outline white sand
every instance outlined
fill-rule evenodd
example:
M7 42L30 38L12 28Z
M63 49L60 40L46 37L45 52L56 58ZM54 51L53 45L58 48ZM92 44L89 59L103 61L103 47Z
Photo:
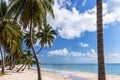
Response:
M85 78L92 80L97 80L97 74L88 73L80 72L66 71L56 71L58 72L56 73L48 72L50 71L46 72L48 71L42 71L42 80L71 80L73 79L69 79L68 76L69 75L73 75L78 77ZM0 80L37 80L37 71L33 70L25 70L25 71L17 73L15 72L7 72L7 74L5 75L0 76ZM120 76L107 75L107 80L120 80ZM59 74L65 74L63 75L58 75L57 73L61 73Z
M84 72L80 72L70 71L61 71L62 73L75 75L75 76L88 79L93 80L98 80L98 75L96 74ZM120 76L111 75L107 75L106 78L106 80L120 80Z
M14 72L7 72L6 75L4 75L0 76L0 80L37 80L37 71L33 70L26 70L18 73ZM70 80L72 79L68 79L62 76L59 76L59 75L48 72L42 72L42 80Z

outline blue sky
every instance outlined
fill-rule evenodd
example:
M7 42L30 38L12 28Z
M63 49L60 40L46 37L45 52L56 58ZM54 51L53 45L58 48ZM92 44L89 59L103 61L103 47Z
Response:
M52 47L44 49L39 55L39 60L40 58L41 63L97 63L97 53L96 26L96 0L87 0L55 0L54 10L55 16L55 20L53 20L48 14L48 21L58 33ZM120 37L118 36L120 31L120 26L119 28L120 22L120 15L119 10L120 12L119 5L120 1L118 0L103 0L103 12L104 38L104 48L105 54L104 52L105 58L105 62L108 63L119 63L120 59Z
M97 48L96 24L96 0L55 0L55 4L53 8L54 10L55 15L55 19L54 20L48 15L48 21L51 25L58 33L54 42L51 48L48 48L48 47L42 50L42 51L38 56L40 60L41 63L97 63ZM120 63L120 39L119 35L120 29L120 5L120 0L103 0L103 15L104 41L104 48L105 62L108 63ZM37 44L35 44L36 48L37 49L38 49ZM9 0L5 0L7 1Z
M87 0L55 0L54 11L55 15L55 19L54 20L48 15L48 21L52 26L58 33L52 47L50 48L46 48L39 54L39 58L42 64L43 63L97 63L97 53L96 26L96 0ZM103 16L104 40L104 48L105 62L108 63L120 63L120 37L118 36L120 31L120 13L119 5L120 1L118 0L103 0Z
M48 22L58 33L54 42L51 48L47 48L43 49L41 53L38 56L42 64L43 63L97 63L97 42L96 37L97 39L96 32L96 0L55 0L54 9L55 17L54 21L48 14ZM108 63L120 63L120 38L119 34L120 30L120 6L120 0L103 0L103 15L104 41L104 48L105 62ZM38 46L36 43L35 46ZM35 48L38 49L38 47Z

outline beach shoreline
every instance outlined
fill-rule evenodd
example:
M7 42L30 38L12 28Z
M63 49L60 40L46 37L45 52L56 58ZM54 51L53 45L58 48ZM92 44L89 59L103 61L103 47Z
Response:
M96 73L85 72L75 71L61 70L56 70L48 69L44 69L45 72L58 73L59 75L62 74L62 75L67 77L68 78L72 79L73 80L97 80L98 78L98 74ZM114 80L120 80L120 76L116 75L106 75L106 80L113 80L114 77ZM43 71L43 70L42 69L42 71Z
M42 80L97 80L97 76L99 76L97 74L84 72L71 71L59 70L43 69L42 71L41 69L42 76ZM37 80L37 71L34 69L29 69L31 70L26 69L25 71L21 71L17 73L13 71L14 72L11 72L7 71L6 75L0 76L0 80ZM114 77L114 80L120 80L120 76L111 75L107 75L106 77L107 79L105 80L113 80Z
M18 72L6 70L6 71L5 75L1 75L0 78L0 80L37 80L37 71L34 69L28 69L30 70L26 69L27 70ZM42 80L73 80L68 78L67 78L63 76L53 73L49 72L41 71L42 76Z

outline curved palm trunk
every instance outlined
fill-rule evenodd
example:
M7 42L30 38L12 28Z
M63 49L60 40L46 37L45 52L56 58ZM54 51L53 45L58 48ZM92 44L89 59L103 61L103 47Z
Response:
M2 51L2 48L0 44L0 50L2 62L2 68L1 73L4 74L5 72L5 66L4 55Z
M104 50L103 37L103 31L102 24L103 26L102 21L103 23L102 16L102 0L97 0L97 40L98 48L97 46L98 52L98 80L106 80L105 72L105 68L104 57Z
M37 53L38 55L40 53L44 46L41 46L41 47Z
M27 65L27 62L22 70L23 71L26 69Z
M14 58L13 60L12 71L14 69L18 60Z
M21 66L20 67L16 72L18 72L23 68L26 63L25 63Z
M41 75L40 67L38 58L33 45L32 34L32 18L31 16L30 29L30 41L32 49L34 55L35 61L36 59L36 63L38 74L38 80L42 80Z
M13 58L13 54L11 54L10 57L10 63L9 70L12 70L12 66Z

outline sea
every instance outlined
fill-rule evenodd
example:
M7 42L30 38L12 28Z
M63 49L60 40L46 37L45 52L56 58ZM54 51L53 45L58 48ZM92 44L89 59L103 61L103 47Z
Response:
M42 71L44 69L48 70L46 69L51 70L58 70L71 71L83 72L94 73L98 73L98 65L96 64L42 64L41 67ZM109 75L116 75L120 76L120 64L106 64L105 66L106 70L106 74ZM35 65L34 66L35 68Z

